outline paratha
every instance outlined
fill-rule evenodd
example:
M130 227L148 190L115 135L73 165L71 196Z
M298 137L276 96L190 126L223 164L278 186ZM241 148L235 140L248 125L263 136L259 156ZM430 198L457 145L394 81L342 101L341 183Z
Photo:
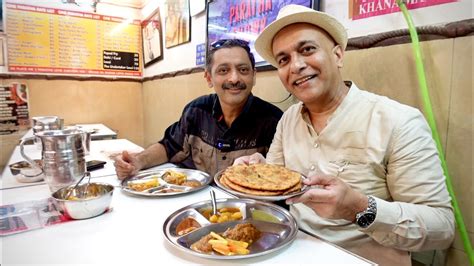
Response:
M243 187L228 180L227 180L226 176L222 176L220 180L221 184L225 185L227 187L236 191L237 191L248 194L263 196L273 196L280 195L283 193L280 191L273 191L257 190L244 187Z
M301 175L298 173L281 166L268 164L256 164L248 165L242 164L240 165L232 166L225 170L223 174L227 180L237 185L250 189L261 191L274 191L281 192L289 189L301 182Z

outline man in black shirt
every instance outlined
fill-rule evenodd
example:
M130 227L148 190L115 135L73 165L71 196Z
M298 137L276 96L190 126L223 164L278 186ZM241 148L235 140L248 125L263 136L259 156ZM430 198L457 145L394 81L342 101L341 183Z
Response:
M205 77L209 86L214 88L216 93L199 97L186 105L179 120L166 129L164 138L141 152L134 154L123 151L122 155L116 158L115 165L118 178L122 179L135 174L140 170L168 162L174 163L181 167L201 170L212 175L232 164L235 158L259 152L266 155L273 138L278 121L282 115L282 111L273 105L250 94L256 79L255 59L246 41L235 39L218 40L210 46L206 64Z

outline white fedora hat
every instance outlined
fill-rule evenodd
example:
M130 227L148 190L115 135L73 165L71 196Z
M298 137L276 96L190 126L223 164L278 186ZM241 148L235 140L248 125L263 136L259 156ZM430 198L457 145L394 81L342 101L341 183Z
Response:
M317 11L303 6L291 4L283 7L279 12L277 18L264 29L256 39L255 44L256 51L268 62L272 65L276 67L278 66L274 58L272 50L272 44L274 36L282 29L290 24L299 23L308 23L316 26L326 31L334 40L338 44L340 45L344 51L346 47L348 39L346 30L342 24L334 17L326 13Z

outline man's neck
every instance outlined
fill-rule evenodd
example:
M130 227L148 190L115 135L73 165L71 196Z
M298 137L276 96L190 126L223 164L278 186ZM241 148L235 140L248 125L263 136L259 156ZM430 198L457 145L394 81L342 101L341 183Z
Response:
M345 97L348 93L349 89L342 81L336 90L334 94L330 95L329 99L325 99L320 103L314 103L305 105L308 110L309 117L314 128L318 134L326 127L329 118L341 104Z

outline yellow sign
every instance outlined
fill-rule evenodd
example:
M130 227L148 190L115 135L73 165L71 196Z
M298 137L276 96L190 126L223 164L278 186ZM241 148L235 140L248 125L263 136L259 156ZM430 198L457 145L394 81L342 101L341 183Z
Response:
M141 59L142 52L141 39L141 28L139 20L129 21L123 18L43 7L6 3L6 16L8 43L8 71L13 72L69 74L127 76L141 76L142 72Z

